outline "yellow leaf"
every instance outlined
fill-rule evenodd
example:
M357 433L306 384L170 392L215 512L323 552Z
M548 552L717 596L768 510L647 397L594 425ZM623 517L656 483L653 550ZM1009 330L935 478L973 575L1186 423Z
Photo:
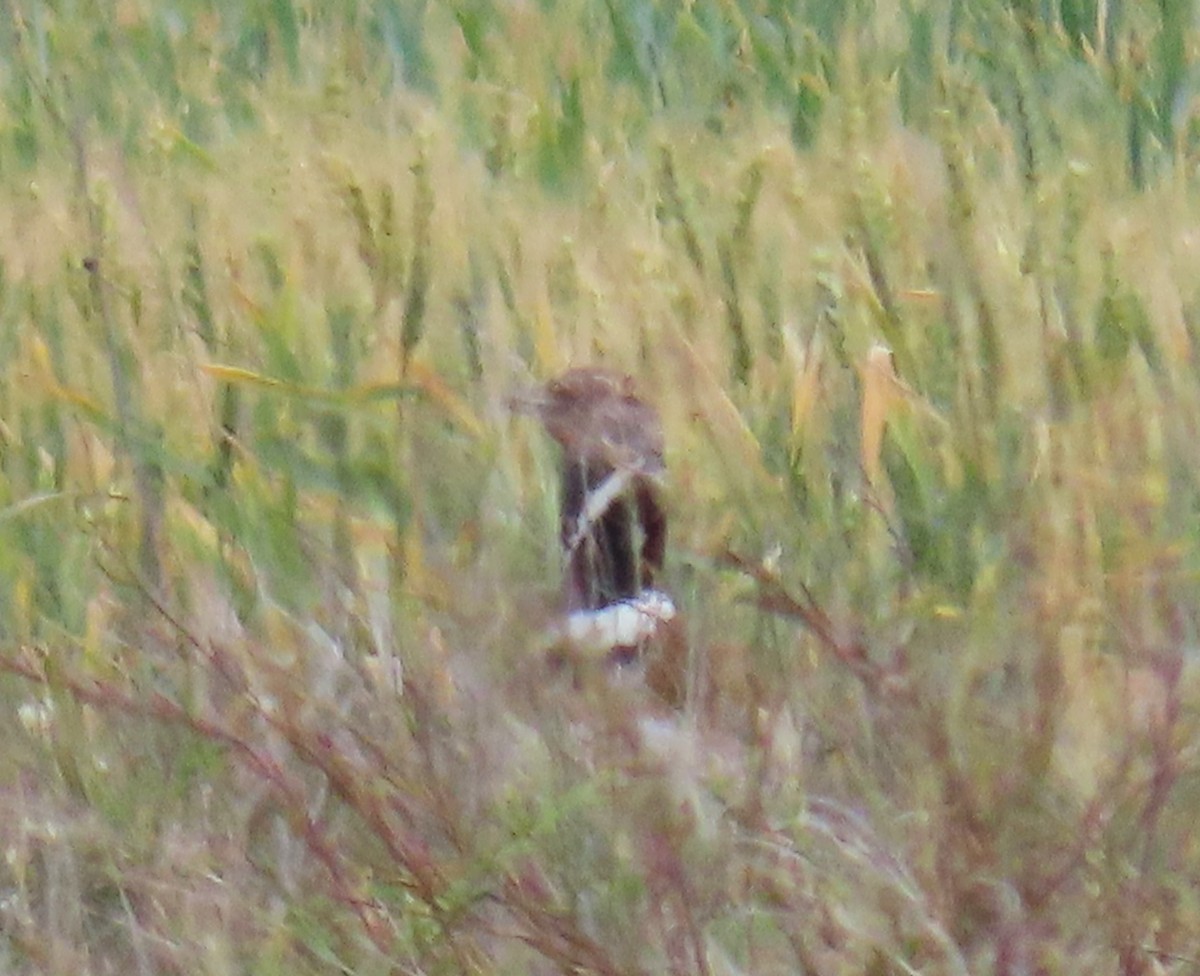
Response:
M784 335L785 347L793 367L793 376L791 406L791 432L793 445L797 445L802 441L819 394L821 367L821 353L819 340L816 336L806 347L801 347L799 340L788 330Z
M284 395L307 401L318 401L340 403L355 399L359 394L355 391L338 392L311 386L305 386L282 380L242 367L216 363L201 364L200 369L209 376L230 384L260 387Z
M279 380L242 367L213 363L201 364L201 370L208 375L227 383L255 386L307 400L320 400L344 405L371 400L384 393L418 391L442 410L456 425L475 438L483 438L484 426L469 407L435 371L416 360L408 364L406 379L395 383L373 382L343 391L334 392L313 387L305 387Z
M418 361L412 361L408 367L408 376L430 401L438 406L462 429L477 439L482 439L484 432L484 426L463 399L454 392L436 372Z
M33 335L28 339L28 352L31 362L30 376L36 389L48 397L76 405L94 414L103 414L102 408L99 403L89 395L77 389L59 384L48 348L41 336Z
M895 372L890 348L877 342L869 352L862 368L863 394L861 412L861 462L868 482L874 487L879 486L883 437L890 415L899 396L899 385Z
M51 387L56 385L56 378L48 348L41 336L34 334L29 339L29 353L36 371L37 378L43 386Z
M54 398L76 405L91 413L99 415L105 414L100 404L87 394L76 389L59 384L55 384L49 391Z
M201 370L216 379L235 384L263 386L269 388L283 388L288 386L280 381L245 368L215 363L201 364Z
M935 289L923 288L908 288L900 290L899 294L901 298L922 304L935 304L941 300L941 293Z
M691 341L678 330L673 330L671 349L677 356L681 379L678 389L688 392L691 415L703 424L712 442L721 452L723 456L748 476L763 484L775 480L762 461L761 447L756 437L714 373L707 366Z

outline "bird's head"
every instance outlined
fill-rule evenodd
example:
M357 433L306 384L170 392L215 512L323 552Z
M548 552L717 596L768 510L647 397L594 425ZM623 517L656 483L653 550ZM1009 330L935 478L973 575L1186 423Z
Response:
M513 399L514 409L537 416L555 441L559 443L568 462L580 462L616 470L623 470L658 479L664 472L662 427L657 411L638 396L634 382L628 375L601 367L578 367L570 370L533 391Z

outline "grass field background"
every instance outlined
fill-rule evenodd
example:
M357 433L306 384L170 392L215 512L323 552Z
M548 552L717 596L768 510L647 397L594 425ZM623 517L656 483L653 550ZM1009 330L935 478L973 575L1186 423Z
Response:
M1200 505L1200 214L1195 13L1183 0L1108 2L555 2L5 1L0 41L0 968L12 973L165 973L1180 974L1200 971L1197 509ZM631 372L665 416L673 534L666 582L689 616L693 695L679 717L647 720L635 694L566 684L542 666L560 580L553 446L509 398L571 365L597 362Z

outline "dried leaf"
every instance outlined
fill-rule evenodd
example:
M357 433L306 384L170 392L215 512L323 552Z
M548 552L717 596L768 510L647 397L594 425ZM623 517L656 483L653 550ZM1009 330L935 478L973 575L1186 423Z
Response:
M874 487L878 487L880 483L882 444L889 417L900 396L899 382L896 376L891 353L887 346L877 342L870 350L862 368L861 445L861 463L868 482Z

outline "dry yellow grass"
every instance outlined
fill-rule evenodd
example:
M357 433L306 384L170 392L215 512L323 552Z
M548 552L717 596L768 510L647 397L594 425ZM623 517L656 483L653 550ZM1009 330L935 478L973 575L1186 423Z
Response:
M1200 391L1194 360L1200 270L1191 135L1163 106L1181 67L1175 5L1140 5L1111 21L1017 21L984 3L953 22L922 6L587 3L120 4L114 18L13 0L0 46L0 486L0 966L11 972L255 972L1189 973L1200 958L1194 822ZM664 416L673 533L667 577L692 622L691 698L678 715L651 714L636 688L571 687L540 658L559 585L552 448L507 406L514 391L572 365L598 362L635 374Z

